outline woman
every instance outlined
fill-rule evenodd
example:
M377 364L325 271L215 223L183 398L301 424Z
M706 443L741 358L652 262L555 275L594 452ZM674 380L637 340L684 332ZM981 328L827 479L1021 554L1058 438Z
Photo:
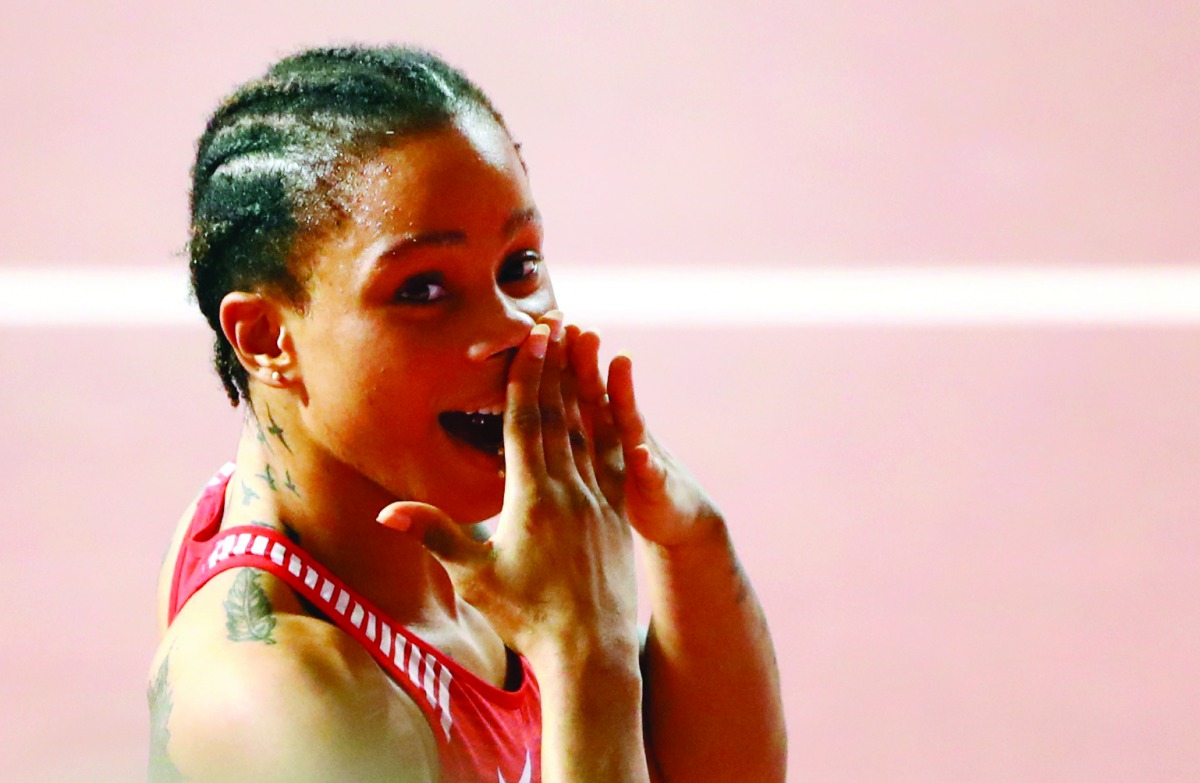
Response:
M634 398L630 359L619 356L601 376L597 335L563 323L541 254L542 227L520 157L497 111L466 77L431 55L405 48L311 50L280 61L263 77L244 85L216 111L198 145L192 192L191 269L195 296L215 335L215 364L233 404L248 408L235 462L225 467L183 515L159 586L162 642L151 671L151 780L641 781L782 779L785 750L776 668L765 622L737 561L722 517L691 478L646 432ZM634 529L646 540L653 619L642 649L635 624ZM494 517L493 535L472 526Z

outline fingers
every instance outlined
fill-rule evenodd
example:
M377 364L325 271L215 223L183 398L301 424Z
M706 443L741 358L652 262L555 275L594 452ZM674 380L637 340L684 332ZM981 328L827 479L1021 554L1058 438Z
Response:
M580 404L580 380L575 369L575 346L582 334L578 326L568 325L566 329L567 364L562 377L562 395L569 446L578 474L590 491L601 492L593 466L592 451L589 442L588 428Z
M542 436L546 469L550 475L562 476L573 462L567 426L562 387L566 356L566 331L563 325L561 313L555 311L545 316L545 321L551 324L550 340L542 370L539 394Z
M657 449L645 426L644 419L637 406L632 377L632 360L627 354L620 354L610 363L607 387L613 419L627 471L632 475L639 490L649 493L662 489L666 476L665 467L656 454Z
M599 358L600 336L592 331L578 330L578 334L570 343L570 367L575 380L577 399L586 428L592 439L588 465L595 479L595 485L615 508L621 508L623 503L624 467L621 446L606 393L605 382L600 370Z
M639 490L646 496L653 496L660 493L664 490L667 478L666 466L654 453L650 445L646 444L641 444L632 449L629 461L629 473L633 476Z
M626 354L619 354L610 363L607 388L614 420L628 462L632 450L637 446L646 442L646 433L644 421L638 409L632 379L632 359Z
M599 357L600 337L594 332L581 330L577 338L571 341L571 366L577 378L579 399L586 405L598 405L603 402L606 391L599 365Z
M581 479L586 487L607 497L616 497L610 489L619 482L603 474L602 464L620 465L620 439L616 434L610 415L596 415L606 407L604 382L598 364L599 337L574 325L564 326L561 311L552 311L546 314L519 351L510 370L505 430L506 474L511 482L523 477L547 475L565 479ZM600 452L594 455L592 441L595 436L588 431L598 424ZM534 349L536 339L541 351Z
M490 548L488 544L474 539L467 528L456 523L437 507L424 503L404 501L390 504L379 513L377 520L381 525L402 532L415 538L452 572L460 568L485 561Z
M592 416L593 449L597 484L612 506L617 509L623 509L625 469L622 447L609 405L598 406Z
M551 328L548 323L539 323L533 327L528 337L518 350L509 371L506 396L506 409L504 419L504 444L507 475L520 474L515 468L524 468L525 473L539 474L545 470L545 457L542 445L542 417L539 394L543 368L548 350Z

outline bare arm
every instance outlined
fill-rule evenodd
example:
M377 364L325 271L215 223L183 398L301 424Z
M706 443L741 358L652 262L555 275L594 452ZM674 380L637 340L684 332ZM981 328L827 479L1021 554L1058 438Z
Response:
M725 520L684 467L648 433L635 401L630 358L620 355L611 363L606 386L600 379L597 359L599 338L586 332L578 339L575 360L583 390L580 396L592 403L599 448L604 430L611 426L618 433L625 476L622 486L606 490L623 498L627 518L645 540L652 618L643 658L648 748L664 781L783 781L786 767L786 738L777 667L773 647L762 610L737 559Z
M701 540L671 548L651 544L646 547L652 620L643 658L647 693L648 743L665 781L783 781L786 767L786 739L775 654L762 610L738 561L724 524L717 524Z

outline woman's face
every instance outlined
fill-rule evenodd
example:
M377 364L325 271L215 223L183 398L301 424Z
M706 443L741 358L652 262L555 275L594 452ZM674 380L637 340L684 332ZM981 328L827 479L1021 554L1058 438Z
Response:
M498 453L501 412L511 357L539 317L555 306L554 294L541 258L542 230L524 169L508 136L491 118L471 113L445 129L407 137L373 155L349 172L343 199L349 217L311 250L310 299L303 313L289 317L303 391L301 416L318 458L336 475L359 475L384 488L392 497L433 503L461 522L476 521L498 513L503 495L503 456Z

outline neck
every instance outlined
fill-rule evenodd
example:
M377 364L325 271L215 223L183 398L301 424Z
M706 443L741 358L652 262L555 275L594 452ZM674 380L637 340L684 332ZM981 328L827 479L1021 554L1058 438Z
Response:
M255 399L254 412L247 413L237 452L237 469L231 479L223 527L252 524L274 527L292 538L311 555L398 622L411 626L430 624L456 611L455 594L446 572L415 539L383 527L375 521L379 511L394 499L385 490L344 464L320 456L319 451L303 437L303 430L282 405L277 408L267 400Z

